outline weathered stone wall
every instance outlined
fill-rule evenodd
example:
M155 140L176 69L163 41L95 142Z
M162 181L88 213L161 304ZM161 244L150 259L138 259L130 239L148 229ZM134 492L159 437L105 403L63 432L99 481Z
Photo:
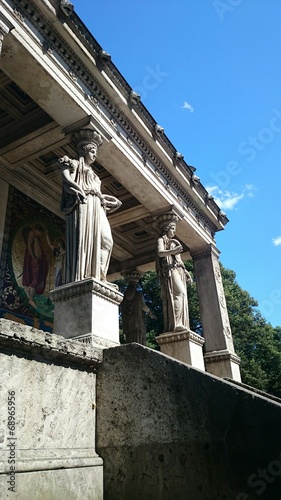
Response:
M97 391L97 450L104 460L105 500L248 500L257 498L265 500L281 500L281 406L276 402L238 386L187 366L164 355L136 344L132 344L104 350L104 361L98 368Z
M101 352L78 342L65 340L61 337L49 334L2 319L0 323L0 484L1 498L17 498L21 500L71 500L82 499L101 500L103 487L102 482L102 459L96 454L95 446L96 368L101 359Z

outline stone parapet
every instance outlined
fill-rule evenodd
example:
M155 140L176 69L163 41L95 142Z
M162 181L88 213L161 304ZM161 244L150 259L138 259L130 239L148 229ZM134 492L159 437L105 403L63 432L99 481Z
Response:
M112 500L187 500L209 500L213 499L244 500L259 498L266 500L280 500L281 477L280 470L280 456L281 405L250 390L189 366L153 350L136 344L127 344L113 349L105 350L103 362L99 365L97 380L97 450L104 460L104 476L105 498Z
M35 328L8 320L4 319L0 319L0 352L6 352L8 351L16 353L29 354L32 352L33 357L43 357L45 360L62 362L66 362L70 364L88 367L95 369L97 365L102 359L102 350L97 347L95 348L88 346L82 346L80 342L73 340L67 341L60 336L39 330Z
M102 358L102 349L90 347L73 340L66 340L56 335L37 330L28 326L1 319L0 326L0 482L1 498L13 498L21 500L36 500L56 498L66 500L77 498L103 500L103 461L97 454L95 448L96 413L96 372Z

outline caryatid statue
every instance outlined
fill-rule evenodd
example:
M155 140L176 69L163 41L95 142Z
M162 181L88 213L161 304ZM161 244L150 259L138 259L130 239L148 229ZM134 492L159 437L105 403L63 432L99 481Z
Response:
M146 345L146 314L153 319L157 319L156 318L145 302L142 292L137 289L137 285L142 275L137 271L130 272L122 273L128 282L127 288L124 294L123 300L120 306L121 310L123 332L126 338L126 343L136 342L142 345Z
M65 266L65 283L75 282L91 277L105 282L113 246L112 235L107 213L115 210L121 206L121 202L113 196L102 194L101 189L101 182L98 176L94 171L93 166L99 147L102 143L102 136L97 132L90 129L83 129L74 133L72 140L76 147L78 154L78 160L69 158L65 156L59 159L58 165L63 179L63 186L61 208L66 217Z
M187 283L191 282L192 278L186 269L180 255L183 250L181 243L175 238L177 217L175 214L166 214L159 217L157 221L161 229L161 235L158 240L157 251L156 268L161 288L161 296L163 305L164 327L164 332L176 332L190 329L189 318L187 290Z

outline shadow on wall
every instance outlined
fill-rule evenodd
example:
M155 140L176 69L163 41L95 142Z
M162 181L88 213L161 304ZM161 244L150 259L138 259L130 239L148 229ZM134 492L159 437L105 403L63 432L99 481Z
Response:
M197 370L157 352L136 344L129 344L104 351L104 361L98 368L97 389L97 451L104 460L105 500L166 500L170 499L183 500L246 500L258 497L264 500L280 500L281 482L281 405L246 389Z

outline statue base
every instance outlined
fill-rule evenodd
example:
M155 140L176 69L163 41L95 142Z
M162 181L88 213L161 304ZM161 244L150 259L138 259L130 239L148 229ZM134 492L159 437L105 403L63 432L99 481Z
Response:
M119 305L124 297L112 284L99 281L93 278L88 278L84 280L63 285L51 291L49 295L55 305L54 314L54 333L69 339L74 339L102 347L109 347L119 345Z
M221 378L229 378L239 382L241 382L240 367L239 369L240 362L240 358L234 353L232 353L226 349L224 350L205 352L204 357L207 372L212 374Z
M155 338L160 348L161 352L171 357L190 365L195 368L205 371L203 352L204 339L201 336L190 330L185 330L177 332L166 332Z

